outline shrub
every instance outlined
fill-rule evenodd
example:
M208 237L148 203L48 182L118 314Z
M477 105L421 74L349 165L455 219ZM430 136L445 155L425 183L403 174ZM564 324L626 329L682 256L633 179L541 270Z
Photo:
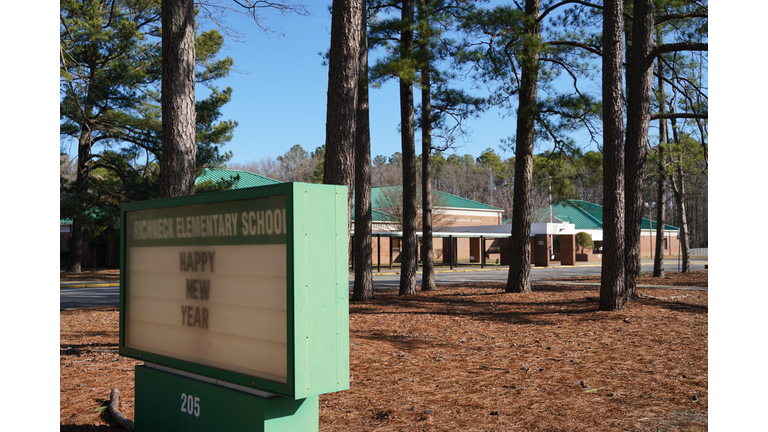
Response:
M590 249L590 250L594 248L594 244L592 239L590 235L585 232L580 232L576 234L575 238L577 246L581 248L581 253L584 253L584 249Z

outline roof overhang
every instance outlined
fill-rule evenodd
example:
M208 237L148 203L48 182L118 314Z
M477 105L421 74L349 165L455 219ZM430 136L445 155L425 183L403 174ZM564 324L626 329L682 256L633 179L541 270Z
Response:
M564 223L537 223L531 224L531 235L543 234L550 235L574 235L576 232L575 225L571 223Z

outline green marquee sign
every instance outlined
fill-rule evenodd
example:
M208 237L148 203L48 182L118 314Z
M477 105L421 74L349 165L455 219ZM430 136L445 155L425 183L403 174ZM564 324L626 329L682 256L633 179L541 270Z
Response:
M218 381L292 398L296 400L349 388L349 360L347 238L347 187L296 183L260 187L122 205L120 353L149 363Z

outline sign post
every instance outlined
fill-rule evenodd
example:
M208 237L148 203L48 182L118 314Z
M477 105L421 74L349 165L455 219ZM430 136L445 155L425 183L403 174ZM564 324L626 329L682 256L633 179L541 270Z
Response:
M120 354L146 362L136 368L136 431L170 430L318 430L318 394L349 389L349 357L346 187L295 183L275 185L128 204L122 206Z

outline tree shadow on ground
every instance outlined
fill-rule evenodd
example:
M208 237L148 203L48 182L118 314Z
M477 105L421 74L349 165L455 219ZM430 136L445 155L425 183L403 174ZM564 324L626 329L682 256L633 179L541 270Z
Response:
M99 425L101 426L89 425L82 425L60 424L60 432L97 432L110 431L114 431L120 426ZM121 428L118 430L122 430Z
M663 308L675 312L680 312L698 314L708 314L708 306L688 303L681 301L662 299L640 299L638 303L649 306Z
M387 314L432 315L462 316L477 320L510 323L520 325L531 325L550 326L558 324L557 315L581 315L590 314L590 320L610 320L618 319L607 314L594 314L598 309L599 298L592 296L582 296L575 299L557 299L538 301L526 298L526 294L514 293L505 293L502 288L497 292L452 292L440 293L439 291L431 295L398 296L394 289L368 303L350 306L350 314L377 314L382 312L375 306L393 308ZM533 292L594 293L594 289L581 286L534 285ZM486 289L500 287L504 284L474 284L466 287ZM497 297L499 301L492 301L490 297ZM485 301L475 301L480 297Z
M592 286L536 284L532 287L532 294L504 293L502 284L476 284L468 287L463 285L460 291L447 289L410 296L399 296L396 289L381 293L373 301L350 304L350 314L374 316L380 314L414 317L414 321L431 316L448 316L479 321L509 325L511 330L516 326L534 326L544 331L548 328L577 327L581 324L604 323L608 325L620 324L631 313L599 311L599 291ZM367 332L353 332L355 338L388 343L400 350L424 348L457 348L463 346L457 338L440 333L409 332L405 326L403 330L391 329L378 329ZM707 307L671 300L641 299L631 304L697 314L707 313Z
M406 351L414 349L425 348L431 348L438 344L443 348L451 348L459 345L437 337L428 338L411 335L386 333L380 332L359 332L361 333L353 335L357 338L381 342L387 342L395 346L399 347L398 349Z
M118 345L113 343L106 342L104 343L73 344L60 344L60 355L72 355L79 356L91 352L118 352Z
M118 334L119 334L119 330L102 330L98 331L80 331L82 332L73 331L67 332L66 335L77 338L94 337L113 337Z
M112 417L108 409L104 408L99 415L100 420L107 424L103 425L86 425L60 424L60 431L77 432L98 432L110 430L110 431L119 430L124 430ZM109 399L100 398L93 400L101 407L107 407L111 403Z

